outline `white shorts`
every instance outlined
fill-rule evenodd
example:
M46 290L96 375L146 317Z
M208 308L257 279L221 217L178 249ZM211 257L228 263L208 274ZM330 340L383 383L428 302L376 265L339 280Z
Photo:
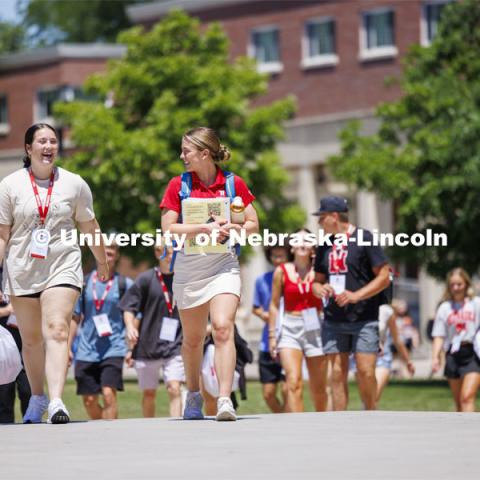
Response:
M284 314L282 321L280 338L277 347L279 350L288 348L302 351L305 357L312 357L324 355L320 329L306 332L304 328L304 321L302 317L288 314Z
M135 368L137 373L139 388L142 390L153 390L158 389L160 377L160 370L162 370L163 381L166 383L173 381L185 382L184 364L181 355L179 355L166 359L135 359Z

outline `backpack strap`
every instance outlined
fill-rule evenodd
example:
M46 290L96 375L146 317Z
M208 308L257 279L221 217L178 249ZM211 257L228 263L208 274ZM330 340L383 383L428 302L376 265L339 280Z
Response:
M223 172L225 179L225 183L226 195L230 198L231 202L236 196L236 192L234 180L234 175L232 172L224 170Z
M234 179L235 177L233 173L229 171L224 170L223 173L225 177L225 186L226 194L230 199L232 203L233 201L236 196L236 192ZM237 257L240 255L240 244L235 244L234 246Z
M184 172L181 176L181 187L179 193L180 202L189 198L191 194L192 186L192 176L190 172ZM177 252L176 248L174 251L172 257L169 268L170 272L173 272L175 260L176 258ZM180 211L178 219L178 223L183 223L181 211ZM174 248L177 246L175 241L173 241L173 246Z

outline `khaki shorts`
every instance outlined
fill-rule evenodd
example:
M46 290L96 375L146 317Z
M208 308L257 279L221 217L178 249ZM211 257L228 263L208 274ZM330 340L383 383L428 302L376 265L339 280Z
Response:
M135 368L137 373L139 388L142 390L153 390L158 389L160 377L160 370L162 370L162 374L165 384L171 381L185 382L184 364L181 355L178 355L167 359L135 359Z

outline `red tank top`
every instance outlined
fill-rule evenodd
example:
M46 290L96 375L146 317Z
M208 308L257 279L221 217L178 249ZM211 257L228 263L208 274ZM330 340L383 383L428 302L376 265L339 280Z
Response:
M300 282L300 280L293 282L290 278L284 264L280 265L284 275L284 286L283 290L285 311L297 312L305 309L314 307L318 309L322 309L322 303L321 299L314 296L312 290L313 280Z

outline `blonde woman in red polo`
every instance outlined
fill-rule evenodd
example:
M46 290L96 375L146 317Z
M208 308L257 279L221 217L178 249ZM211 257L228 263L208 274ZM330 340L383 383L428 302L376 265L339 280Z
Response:
M183 333L182 354L185 366L186 381L188 392L183 419L203 419L202 401L199 382L204 342L208 318L210 317L215 345L215 368L219 383L220 394L217 404L216 420L236 420L236 414L230 399L235 366L234 321L239 302L241 289L240 270L236 253L197 255L186 255L180 250L175 259L173 290L181 318ZM190 173L191 187L190 198L208 198L227 197L227 174L219 167L230 158L230 151L221 144L215 132L211 128L199 127L186 132L182 140L181 158L186 171ZM235 195L241 197L245 206L245 221L242 225L231 223L217 217L214 222L202 224L181 224L181 200L182 176L170 180L160 206L162 213L162 230L192 238L201 233L212 234L216 229L219 233L218 242L227 239L231 230L239 232L244 228L247 234L258 232L258 217L252 204L254 197L241 177L233 176Z

